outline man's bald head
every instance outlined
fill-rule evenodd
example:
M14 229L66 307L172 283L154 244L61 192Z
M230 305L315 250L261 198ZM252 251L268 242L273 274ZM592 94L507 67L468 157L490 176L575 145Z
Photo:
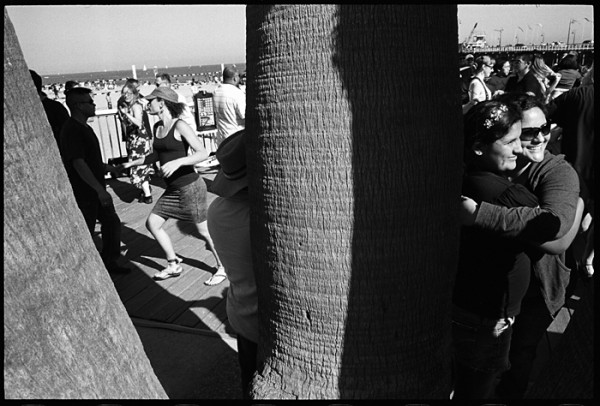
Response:
M239 83L240 77L239 72L235 66L228 66L224 68L223 73L223 83L226 83L236 85Z
M81 113L87 117L91 117L95 115L95 103L93 102L92 91L91 89L83 87L77 87L66 92L66 103L69 108L73 114Z

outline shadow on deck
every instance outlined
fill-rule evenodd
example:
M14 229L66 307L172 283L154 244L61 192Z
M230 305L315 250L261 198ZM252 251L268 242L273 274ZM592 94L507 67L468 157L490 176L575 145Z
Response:
M241 399L240 378L235 334L229 326L226 314L226 294L230 283L226 280L217 286L207 286L202 283L216 271L216 260L199 236L194 224L171 220L166 221L164 228L170 237L177 253L183 260L183 271L180 276L162 281L153 281L152 276L166 266L165 254L145 226L145 221L155 204L138 203L139 190L130 184L128 176L106 181L121 222L121 248L131 272L127 274L109 274L124 306L134 325L156 375L170 399ZM165 182L156 176L151 182L154 203L165 190ZM214 177L216 171L200 174L208 186ZM101 244L98 224L94 240L97 245ZM215 195L208 193L207 200L208 206L215 199Z
M139 190L132 186L127 177L107 180L108 190L112 194L116 209L122 223L121 244L123 255L128 261L127 266L132 269L131 273L123 275L110 274L116 289L130 317L139 324L177 328L183 331L199 330L203 332L229 336L233 334L228 325L225 308L226 291L229 285L227 280L216 286L207 286L202 283L216 271L216 260L199 237L195 225L175 220L168 220L165 225L165 230L169 235L177 253L183 260L183 273L178 277L160 281L153 280L152 275L166 267L166 259L163 251L145 226L145 220L155 204L138 203ZM165 185L161 178L156 177L151 181L154 203L164 191ZM201 175L208 186L215 176L214 172ZM208 193L208 205L216 196Z

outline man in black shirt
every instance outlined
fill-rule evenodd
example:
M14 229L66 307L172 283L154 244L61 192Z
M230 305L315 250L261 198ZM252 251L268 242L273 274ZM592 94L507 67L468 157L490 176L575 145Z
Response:
M34 71L30 69L30 73L46 114L58 147L59 143L59 137L62 126L70 116L67 110L60 102L50 99L42 90L42 78Z
M115 167L103 163L99 142L93 130L87 123L87 119L95 115L95 105L92 98L90 89L80 87L71 89L67 94L66 102L71 112L71 117L63 125L60 135L60 149L68 176L72 185L76 201L83 215L91 235L93 235L96 220L101 221L102 249L101 255L104 263L109 272L118 273L130 272L130 269L119 266L116 261L121 257L120 250L120 240L121 224L113 203L111 195L107 192L104 175L108 172L119 173Z
M544 93L541 85L536 78L530 68L533 62L533 55L529 53L525 53L518 56L513 62L513 71L517 74L514 76L510 76L506 84L505 91L507 93L517 92L522 93L528 93L544 101Z

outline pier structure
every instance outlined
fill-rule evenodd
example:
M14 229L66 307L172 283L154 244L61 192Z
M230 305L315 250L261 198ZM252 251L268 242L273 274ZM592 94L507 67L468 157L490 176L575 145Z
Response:
M521 45L517 46L513 45L500 46L466 47L461 44L458 45L459 51L459 59L463 59L468 54L472 54L475 58L479 55L488 55L494 58L502 57L506 59L512 59L519 54L528 53L542 53L547 64L551 66L557 63L563 55L572 52L579 52L579 63L583 65L593 62L594 55L594 44L593 43L562 45Z

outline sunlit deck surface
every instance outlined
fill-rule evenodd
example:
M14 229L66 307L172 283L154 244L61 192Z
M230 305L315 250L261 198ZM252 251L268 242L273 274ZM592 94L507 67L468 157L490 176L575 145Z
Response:
M167 265L164 253L145 226L145 220L155 204L138 203L139 190L130 184L128 176L115 179L108 179L107 184L122 224L121 246L123 254L128 261L127 265L133 270L128 274L110 274L116 289L130 317L139 323L162 323L185 329L190 329L221 334L232 334L227 322L225 306L226 291L229 285L227 280L215 286L206 286L203 282L216 272L216 262L213 255L206 247L204 241L200 239L194 224L170 219L166 222L165 229L172 241L176 252L183 260L183 271L180 276L162 281L153 280L152 276ZM156 177L151 180L154 203L164 191L165 185L161 178ZM216 170L200 174L207 185L213 180ZM208 205L217 196L208 193ZM96 232L101 227L97 223Z

